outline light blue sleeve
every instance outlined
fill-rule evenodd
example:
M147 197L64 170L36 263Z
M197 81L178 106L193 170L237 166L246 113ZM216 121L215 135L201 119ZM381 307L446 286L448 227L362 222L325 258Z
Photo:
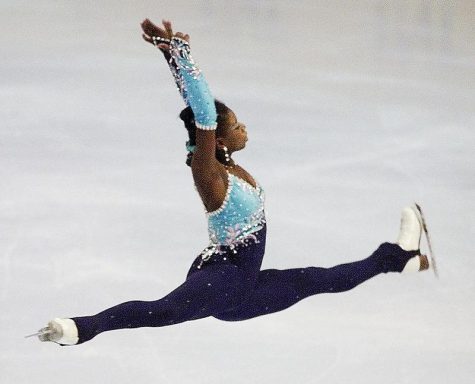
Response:
M191 107L195 118L195 124L199 129L212 130L216 129L216 123L217 115L214 100L207 83L201 71L192 58L188 42L180 38L175 37L171 39L170 49L171 59L175 62L178 73L174 76L181 94L186 104Z

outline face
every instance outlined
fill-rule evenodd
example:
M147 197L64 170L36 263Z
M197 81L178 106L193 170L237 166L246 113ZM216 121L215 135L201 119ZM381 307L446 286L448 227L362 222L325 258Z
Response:
M235 115L231 110L226 115L224 121L225 129L225 133L224 137L220 137L216 140L218 146L226 146L230 152L238 151L244 148L248 139L246 127L243 123L239 123Z

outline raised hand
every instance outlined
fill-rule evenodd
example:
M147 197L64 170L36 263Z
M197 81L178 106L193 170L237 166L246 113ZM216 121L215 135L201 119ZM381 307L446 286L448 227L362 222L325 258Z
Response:
M141 24L142 29L144 33L142 35L143 39L149 43L157 46L161 50L166 52L169 48L170 42L173 37L177 37L185 40L189 43L190 38L188 34L184 34L179 32L175 33L173 31L171 22L166 20L162 20L163 27L157 25L152 22L148 19L145 19Z

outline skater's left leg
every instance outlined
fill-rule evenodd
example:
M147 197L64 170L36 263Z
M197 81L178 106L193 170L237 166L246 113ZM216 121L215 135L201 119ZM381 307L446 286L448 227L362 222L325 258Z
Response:
M293 305L306 297L322 293L334 293L348 291L378 274L390 272L401 272L408 261L416 255L418 251L405 251L398 244L384 243L368 258L358 261L339 265L329 268L311 267L282 270L272 269L264 270L259 273L257 284L248 300L238 307L220 314L214 317L222 320L231 321L243 320L283 310Z

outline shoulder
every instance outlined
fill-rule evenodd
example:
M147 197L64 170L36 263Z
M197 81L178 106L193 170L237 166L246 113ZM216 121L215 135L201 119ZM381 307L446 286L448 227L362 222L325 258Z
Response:
M219 208L223 203L228 187L228 175L225 168L218 161L218 165L211 167L192 166L192 172L195 186L207 211L210 212Z

